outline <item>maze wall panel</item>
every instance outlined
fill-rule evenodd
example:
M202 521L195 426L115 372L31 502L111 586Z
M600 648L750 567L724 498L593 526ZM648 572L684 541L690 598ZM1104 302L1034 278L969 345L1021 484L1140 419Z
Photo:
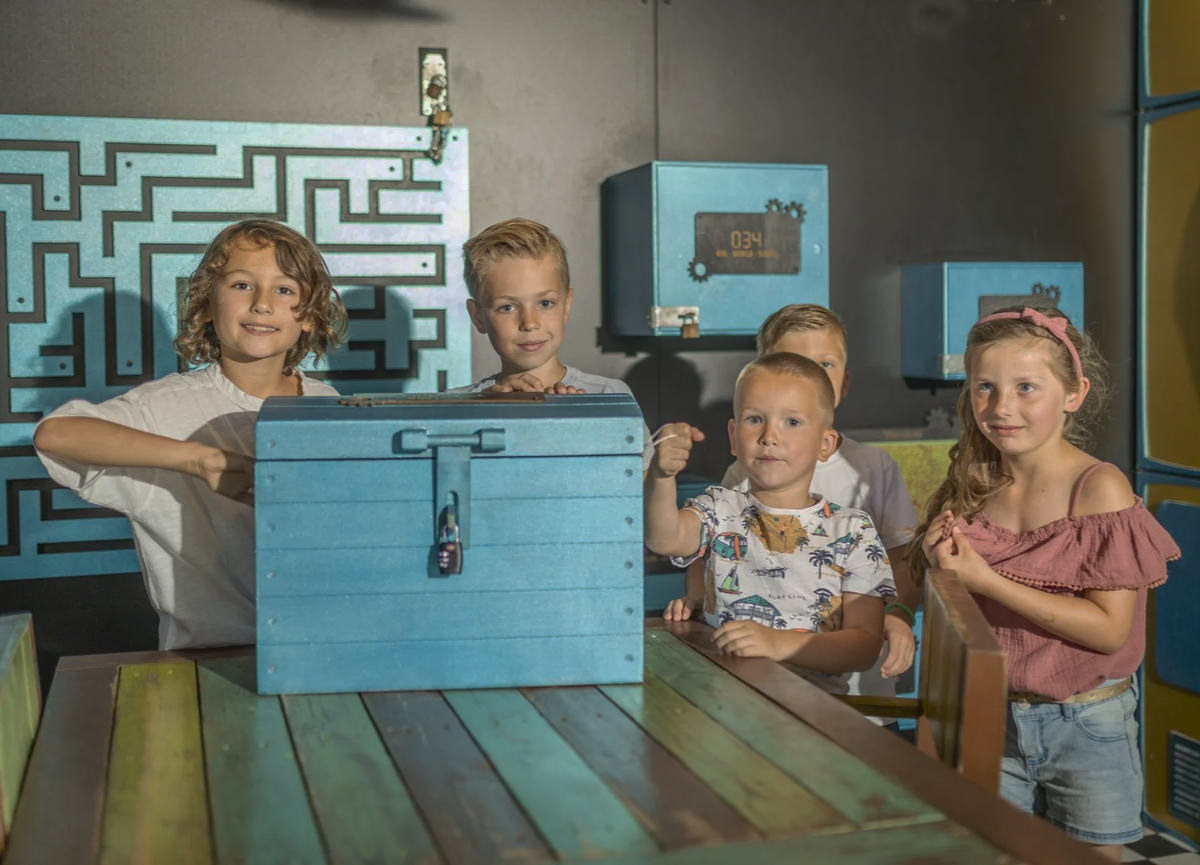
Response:
M281 219L318 243L351 316L348 343L311 370L344 392L434 391L469 383L470 344L460 252L469 230L468 131L453 128L439 164L427 157L430 129L0 115L0 580L137 571L127 521L111 512L91 507L49 481L32 450L31 433L42 414L75 397L98 402L178 368L171 344L176 328L178 294L210 239L228 222L251 216Z

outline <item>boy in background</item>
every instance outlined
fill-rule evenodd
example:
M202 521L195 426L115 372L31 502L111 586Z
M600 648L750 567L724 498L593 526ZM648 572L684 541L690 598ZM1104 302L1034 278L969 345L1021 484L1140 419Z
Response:
M850 693L877 696L895 696L894 678L911 667L914 653L914 611L922 597L910 578L904 551L919 520L896 462L888 453L835 433L838 443L829 458L816 465L811 488L832 502L865 511L871 516L890 561L898 597L890 600L885 617L885 638L889 651L869 670L851 676ZM848 393L850 378L847 368L848 352L844 325L830 309L816 304L792 304L779 309L764 321L756 337L759 354L784 351L808 357L825 370L833 387L835 407ZM674 600L664 613L666 619L687 618L688 605L698 599L703 571L694 564L687 574L687 598ZM721 483L726 488L747 490L748 478L739 460L729 467Z
M683 422L662 427L645 484L644 509L647 547L685 565L698 558L704 561L702 594L671 602L678 619L700 611L714 628L717 649L736 656L764 656L796 666L810 679L832 693L847 693L848 673L868 668L880 654L885 600L895 595L890 569L870 517L863 511L842 507L809 489L817 466L833 454L839 439L833 428L835 394L829 377L819 364L792 352L763 354L744 368L735 385L734 416L729 423L730 447L747 481L744 492L713 486L677 510L675 475L685 467L693 443L704 435Z

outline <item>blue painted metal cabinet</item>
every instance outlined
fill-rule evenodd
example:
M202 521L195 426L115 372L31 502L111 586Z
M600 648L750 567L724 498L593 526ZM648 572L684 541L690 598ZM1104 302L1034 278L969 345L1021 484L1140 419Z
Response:
M602 186L605 325L618 336L753 335L768 314L791 302L829 303L829 272L828 171L824 165L675 162L656 161L608 178Z
M641 681L642 672L642 415L628 395L573 395L518 402L455 394L399 395L374 398L271 398L258 417L256 480L258 690L262 693L501 687ZM461 573L442 573L437 558L442 541L461 542Z
M1083 264L1078 262L942 262L903 267L901 283L902 317L902 374L907 377L937 380L965 380L963 359L968 331L977 320L1003 307L1024 303L1040 306L1055 305L1078 327L1083 323Z

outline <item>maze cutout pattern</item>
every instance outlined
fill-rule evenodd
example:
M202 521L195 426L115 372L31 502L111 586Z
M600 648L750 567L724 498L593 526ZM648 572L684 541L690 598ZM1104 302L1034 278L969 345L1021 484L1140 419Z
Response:
M452 129L440 164L427 158L430 129L0 115L0 580L138 571L126 519L89 505L50 482L33 452L30 436L39 417L72 398L101 401L178 368L172 348L178 295L211 238L227 223L250 216L280 219L310 237L322 250L351 316L348 342L312 371L344 392L438 391L470 381L470 344L460 252L469 230L467 130Z

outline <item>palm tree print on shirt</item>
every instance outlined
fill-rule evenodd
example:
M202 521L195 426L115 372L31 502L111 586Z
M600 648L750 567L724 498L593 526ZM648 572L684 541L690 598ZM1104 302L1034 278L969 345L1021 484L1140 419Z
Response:
M822 569L827 566L832 566L834 562L834 554L829 548L820 548L812 551L809 555L809 562L818 568L818 580L822 575Z

